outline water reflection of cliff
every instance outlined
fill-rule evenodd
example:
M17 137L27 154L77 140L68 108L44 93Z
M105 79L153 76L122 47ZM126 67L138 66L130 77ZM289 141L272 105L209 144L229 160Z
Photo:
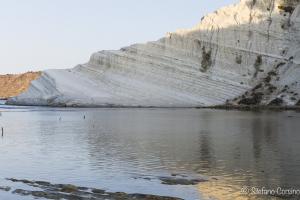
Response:
M197 173L212 176L217 176L221 185L237 189L244 185L272 187L291 187L300 186L298 182L300 174L298 168L300 163L299 146L300 137L296 130L300 127L297 123L298 117L288 118L286 113L264 113L193 110L107 110L99 112L93 112L87 121L88 132L87 139L91 165L97 168L135 174L155 174L159 172L170 173L174 172ZM205 188L203 183L201 190L213 189L211 187Z

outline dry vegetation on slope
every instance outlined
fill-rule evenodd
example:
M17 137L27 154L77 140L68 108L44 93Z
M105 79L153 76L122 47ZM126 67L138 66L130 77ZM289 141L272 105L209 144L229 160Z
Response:
M27 90L31 82L32 81L38 78L41 74L40 72L27 72L27 73L15 75L8 74L6 75L0 75L0 97L1 99L5 99L11 97L16 96L23 92Z

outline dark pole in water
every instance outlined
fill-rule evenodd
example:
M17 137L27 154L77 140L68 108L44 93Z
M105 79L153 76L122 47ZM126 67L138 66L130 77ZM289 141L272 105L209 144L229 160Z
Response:
M2 138L4 135L4 128L3 127L1 128L2 132Z

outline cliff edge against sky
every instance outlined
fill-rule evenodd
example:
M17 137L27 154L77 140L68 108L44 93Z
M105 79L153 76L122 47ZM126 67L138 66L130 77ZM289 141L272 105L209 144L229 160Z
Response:
M8 104L31 105L67 106L112 106L177 107L213 106L229 103L242 105L294 105L299 102L300 86L300 9L299 0L241 0L239 3L222 8L202 18L201 22L193 28L169 33L162 39L144 44L137 44L114 51L100 51L93 54L89 62L67 70L50 70L44 71L39 79L33 81L28 91L14 98L9 99Z

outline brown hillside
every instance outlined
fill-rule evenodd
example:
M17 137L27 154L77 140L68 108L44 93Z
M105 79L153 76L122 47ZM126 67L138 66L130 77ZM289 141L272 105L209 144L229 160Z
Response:
M6 75L0 75L0 98L3 99L11 97L18 95L23 92L27 90L31 82L32 81L38 78L41 74L41 72L27 72L27 73L15 75L8 74Z

